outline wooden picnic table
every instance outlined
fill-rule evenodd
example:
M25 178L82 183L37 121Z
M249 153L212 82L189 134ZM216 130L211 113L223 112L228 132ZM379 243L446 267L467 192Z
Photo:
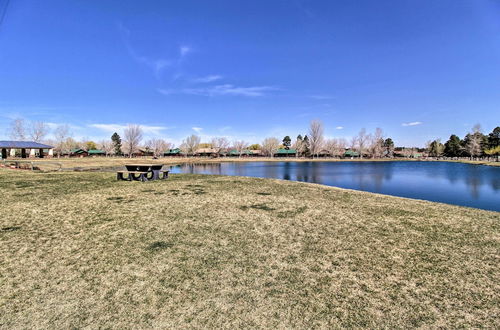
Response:
M125 164L126 171L117 171L117 180L140 181L149 181L163 179L167 179L169 171L167 170L162 170L163 164L142 164ZM128 178L124 178L124 174L128 174ZM163 176L160 175L163 174Z

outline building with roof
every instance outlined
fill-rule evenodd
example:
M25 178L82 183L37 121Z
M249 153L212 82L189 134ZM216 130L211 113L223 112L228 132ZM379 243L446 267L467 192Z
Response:
M359 157L359 153L350 149L346 151L345 152L343 156L349 158Z
M88 150L88 155L91 156L106 156L106 152L104 150L94 149L90 149L92 150Z
M53 156L53 151L54 147L49 145L44 144L32 141L0 141L0 155L1 159L6 159L9 157L21 157L19 158L37 157L42 158L46 156L51 157Z
M172 157L173 156L178 156L176 157L182 156L182 152L180 148L176 148L174 149L170 149L166 151L165 151L163 155L166 156Z
M90 154L85 150L80 148L74 148L76 149L71 149L70 152L69 156L72 157L78 157L83 158L81 157L86 157Z
M296 157L297 153L296 149L278 149L274 154L275 157Z

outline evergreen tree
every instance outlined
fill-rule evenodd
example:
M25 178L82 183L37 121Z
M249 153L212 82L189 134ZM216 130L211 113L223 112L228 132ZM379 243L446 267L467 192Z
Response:
M488 136L489 149L490 148L495 148L499 146L500 146L500 127L496 127Z
M449 157L457 157L462 156L464 148L463 150L462 142L458 136L454 134L450 136L449 140L445 143L444 154Z
M289 136L285 136L283 140L282 141L283 145L287 151L288 149L289 151L291 144L291 138Z
M122 155L122 151L121 149L122 145L121 141L121 137L115 132L112 136L111 139L113 143L115 154L116 155Z
M390 138L388 138L384 140L383 143L384 150L385 150L388 157L393 157L394 151L394 143L392 139Z
M305 135L302 142L303 142L303 153L305 156L309 156L310 154L310 143L309 139L307 135Z

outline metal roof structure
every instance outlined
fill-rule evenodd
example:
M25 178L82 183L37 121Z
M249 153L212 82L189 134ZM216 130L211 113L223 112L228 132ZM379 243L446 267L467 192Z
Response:
M274 153L277 154L296 154L296 150L294 149L279 149Z
M53 149L54 147L49 145L43 144L37 142L29 141L0 141L0 148L17 149Z

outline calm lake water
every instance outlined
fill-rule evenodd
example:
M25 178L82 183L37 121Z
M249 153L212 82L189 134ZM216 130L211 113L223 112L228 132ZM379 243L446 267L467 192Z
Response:
M491 210L500 211L500 167L496 167L444 162L303 162L284 162L247 162L199 164L185 164L172 167L172 173L185 173L230 175L290 180L314 183L391 195L446 203Z

